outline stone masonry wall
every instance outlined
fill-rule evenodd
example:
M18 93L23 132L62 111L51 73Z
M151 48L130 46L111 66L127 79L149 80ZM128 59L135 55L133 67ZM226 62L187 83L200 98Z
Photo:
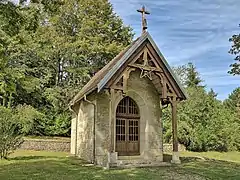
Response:
M63 152L70 152L70 138L65 138L63 139L24 139L24 142L19 149L28 150L45 151Z
M70 138L64 138L64 140L62 139L26 139L19 149L28 150L45 151L64 152L70 152ZM163 152L172 152L172 144L163 144ZM186 148L182 145L180 143L178 148L180 152L182 151L186 151Z
M77 122L78 123L77 130L77 153L80 158L85 160L89 162L93 162L93 131L94 113L94 108L93 104L90 103L85 101L82 101L80 105ZM95 95L93 94L89 96L88 95L87 99L92 102L95 103Z
M127 94L136 102L139 107L140 111L140 152L142 157L146 160L158 161L162 161L163 157L162 148L163 148L162 137L162 125L161 116L160 97L156 89L151 80L146 77L140 79L140 70L136 70L130 74L130 77L128 81Z
M109 131L110 133L109 118L109 97L106 93L102 92L100 92L97 97L97 111L96 130L96 160L98 165L105 166L107 165L108 157L108 149L111 141Z
M128 81L126 95L130 97L135 101L139 108L140 114L140 157L141 161L158 162L163 162L163 153L162 126L161 115L160 98L158 93L155 87L152 83L148 78L140 78L140 71L136 70L130 74ZM109 96L105 93L100 93L97 97L97 124L96 128L97 132L97 139L96 152L98 164L106 167L107 153L107 144L111 141L109 132L110 130L110 123L109 119L114 117L114 126L115 128L116 116L116 109L118 104L122 99L123 97L120 92L115 95L115 100L110 102L114 104L112 104L111 110L109 109L110 105ZM119 157L115 158L116 153L110 153L109 158L111 162L108 163L115 164L118 158ZM112 111L111 118L109 111Z

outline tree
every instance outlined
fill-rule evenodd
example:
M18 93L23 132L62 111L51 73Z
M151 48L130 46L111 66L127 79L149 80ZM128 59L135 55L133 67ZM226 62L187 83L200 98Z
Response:
M198 71L197 73L196 68L192 63L188 63L187 68L187 75L186 86L189 87L195 87L200 86L200 83L203 82L200 77Z
M43 114L39 112L34 108L32 106L26 105L18 105L14 110L13 108L12 112L14 115L15 119L17 119L17 121L21 130L21 133L26 136L27 135L40 135L36 132L42 127L36 127L38 126L37 122L38 122L42 119L44 119L44 114Z
M216 151L220 151L239 150L240 144L239 142L240 136L238 132L240 127L240 120L235 112L229 108L220 101L216 99L217 94L211 89L208 93L203 86L199 85L199 81L201 78L197 75L198 73L192 65L187 67L186 65L179 68L182 71L176 71L181 73L181 77L184 77L184 82L189 82L185 84L185 89L188 95L188 99L178 104L178 140L180 143L185 145L188 150L197 151L208 151L212 150ZM166 142L170 142L172 138L171 116L171 112L170 107L164 110L163 114L164 140Z
M230 65L231 69L228 73L235 75L240 75L240 34L236 34L234 35L228 40L233 43L232 44L231 48L229 52L231 54L236 55L235 60L236 62Z
M185 145L188 150L197 151L221 151L238 150L240 145L239 142L239 134L240 122L235 113L229 109L224 106L221 101L217 100L211 93L206 92L203 88L199 87L187 87L188 99L186 101L179 103L178 108L178 140L181 144ZM171 126L171 109L165 110L163 119L164 121L164 138L165 142L170 142L172 137Z
M180 80L181 84L185 87L194 87L201 86L201 83L204 81L200 78L199 73L198 71L197 73L196 67L191 63L186 64L188 65L184 65L177 67L173 67L174 72L177 74Z
M1 24L0 33L0 95L1 98L0 103L1 105L9 108L15 106L19 103L18 100L20 95L27 99L29 97L27 93L33 93L39 84L38 78L34 77L30 72L33 68L28 67L28 64L22 61L27 61L30 53L28 53L28 56L23 56L23 52L26 47L27 38L29 38L31 33L34 29L33 27L37 20L33 21L29 18L31 12L27 13L29 16L23 13L28 9L23 7L16 5L9 1L0 1L0 23Z
M74 0L69 1L64 1L60 4L58 9L51 9L51 13L45 11L43 16L45 16L43 25L38 28L31 44L35 44L36 50L34 54L36 54L41 63L37 68L41 68L41 76L44 77L42 83L44 87L43 91L44 98L49 108L43 110L49 120L48 128L50 127L51 134L57 134L54 127L58 127L65 126L69 132L60 135L70 134L70 123L71 115L68 111L68 103L73 97L94 74L113 58L132 41L133 34L131 28L124 26L122 21L113 11L111 4L106 0L84 0L80 1ZM49 4L45 3L44 8L49 9Z
M232 109L230 110L236 111L238 106L239 103L240 105L240 87L239 87L235 89L234 89L232 93L230 93L228 97L224 102L224 104L226 107L227 108Z
M209 92L208 93L209 96L215 98L216 98L218 94L211 88Z
M84 0L80 1L76 0L63 1L49 0L33 0L27 5L23 5L25 1L23 0L22 4L16 5L10 2L4 1L0 1L0 20L1 24L0 31L0 66L1 70L0 75L0 104L9 108L14 108L21 104L26 104L31 106L44 115L42 121L37 121L43 128L36 130L46 135L70 135L70 124L71 114L68 110L68 103L73 97L86 83L94 74L113 58L132 41L133 35L132 30L129 26L124 26L122 21L113 11L111 4L106 0Z
M223 101L225 107L230 110L232 111L230 112L236 113L237 116L240 121L240 87L237 88L233 90L233 91L224 102Z

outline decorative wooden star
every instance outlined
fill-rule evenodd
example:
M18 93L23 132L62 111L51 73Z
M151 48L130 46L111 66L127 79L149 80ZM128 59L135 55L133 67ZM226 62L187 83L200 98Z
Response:
M143 68L141 68L141 71L140 78L147 77L151 80L152 80L152 73L151 75L152 71L153 70L147 70Z

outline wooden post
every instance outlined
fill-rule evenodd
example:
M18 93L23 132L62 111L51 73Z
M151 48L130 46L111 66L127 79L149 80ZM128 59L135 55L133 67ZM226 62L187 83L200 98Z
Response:
M177 104L175 98L174 98L171 105L172 105L172 131L173 135L172 133L173 139L173 152L178 152L178 148L177 133Z
M115 91L114 89L110 89L110 105L109 109L110 115L109 113L110 119L110 137L111 139L110 152L114 152L115 147L114 146L115 142L114 141L115 137L114 136L114 123L115 125L114 120L115 120L114 113L115 96Z
M171 102L172 112L172 128L173 144L173 148L172 161L170 162L175 163L177 164L180 163L178 148L178 144L177 131L177 102L176 97L173 97Z
M108 156L107 169L113 166L115 167L117 162L117 154L115 152L115 146L114 148L115 142L115 135L114 130L115 126L114 119L115 121L114 111L114 107L116 99L115 89L111 88L110 91L106 91L108 95L109 99L109 137L108 152Z

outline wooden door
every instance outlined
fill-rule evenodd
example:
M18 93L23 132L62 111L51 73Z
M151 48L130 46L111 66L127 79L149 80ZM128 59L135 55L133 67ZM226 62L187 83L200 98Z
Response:
M135 102L129 97L125 97L119 104L117 108L116 119L116 152L118 152L118 155L122 156L131 155L138 155L140 154L139 150L140 146L139 141L140 143L139 132L139 119L140 121L139 111L137 106Z

